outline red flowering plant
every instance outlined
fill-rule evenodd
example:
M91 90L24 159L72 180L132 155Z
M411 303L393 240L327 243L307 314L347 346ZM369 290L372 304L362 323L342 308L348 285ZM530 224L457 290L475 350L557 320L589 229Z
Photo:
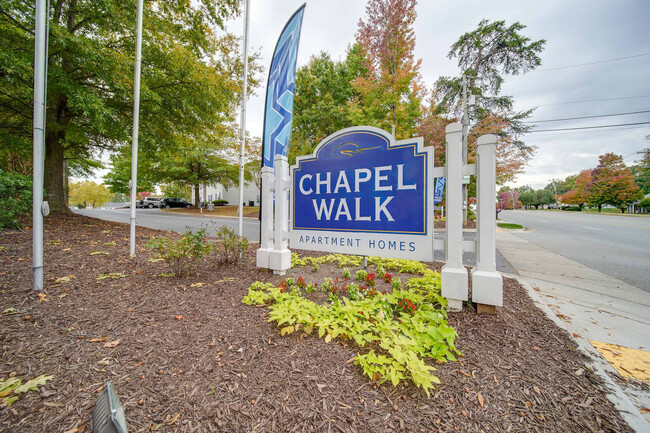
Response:
M414 315L417 310L417 307L410 299L406 298L400 298L399 297L397 306L396 313L404 312L411 315Z
M383 277L382 277L385 282L390 284L393 278L393 274L387 272L385 273L384 273Z
M367 285L371 287L375 285L375 280L376 274L374 273L369 273L365 276L364 280Z
M299 277L296 283L297 287L304 289L307 285L302 276L299 276Z

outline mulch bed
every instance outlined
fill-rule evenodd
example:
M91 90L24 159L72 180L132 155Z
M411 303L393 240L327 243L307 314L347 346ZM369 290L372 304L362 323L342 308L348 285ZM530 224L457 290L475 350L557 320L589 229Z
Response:
M31 261L32 248L30 232L1 231L0 241L0 295L2 310L15 307L17 314L0 316L0 379L13 374L30 379L45 373L54 377L37 391L28 392L11 406L0 408L0 430L10 432L91 432L91 413L98 393L107 380L112 382L125 407L130 432L511 432L631 432L602 392L597 377L585 367L586 358L577 350L571 338L536 309L523 288L514 280L505 278L504 305L495 316L478 315L470 308L451 314L449 322L459 333L457 345L464 355L458 361L436 366L441 383L429 398L415 386L373 385L350 360L358 353L354 345L291 334L282 338L274 324L267 322L267 308L243 305L241 301L251 283L257 280L277 282L280 278L255 267L255 249L251 248L240 265L219 265L213 257L200 267L199 274L181 279L155 276L167 272L165 263L150 263L151 253L143 247L146 239L161 232L139 227L137 256L129 259L129 226L77 216L51 216L46 218L45 245L45 290L41 293L32 292ZM301 270L307 281L317 281L326 270ZM129 277L96 279L111 273L121 273ZM71 280L57 284L56 279L67 275ZM98 250L110 253L90 255Z

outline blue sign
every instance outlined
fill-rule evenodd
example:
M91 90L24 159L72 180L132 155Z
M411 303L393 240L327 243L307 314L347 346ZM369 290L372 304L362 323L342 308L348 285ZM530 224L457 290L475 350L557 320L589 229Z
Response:
M294 96L297 57L301 28L305 5L304 3L293 15L285 26L276 45L269 71L266 96L263 141L263 166L273 167L273 161L276 154L287 155L290 142Z
M434 197L434 204L436 204L442 202L443 192L444 194L445 184L446 182L444 177L438 177L440 178L436 178L435 182Z
M311 156L300 157L292 168L291 247L299 248L391 257L406 257L403 253L414 253L410 257L426 260L432 258L432 225L428 210L432 207L433 196L432 159L433 148L423 148L421 137L395 143L389 133L373 127L356 127L342 130L323 140Z

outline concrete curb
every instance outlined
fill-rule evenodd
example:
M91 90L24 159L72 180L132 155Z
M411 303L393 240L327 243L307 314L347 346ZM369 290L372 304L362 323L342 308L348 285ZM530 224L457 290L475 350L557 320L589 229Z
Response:
M617 383L612 380L612 376L618 375L618 373L602 356L587 339L573 336L568 330L565 325L555 314L542 300L530 283L518 275L504 273L503 276L515 279L526 289L530 297L538 308L545 313L548 318L554 322L557 326L566 331L569 335L576 343L579 349L592 360L592 365L589 367L603 380L604 388L607 398L611 401L626 423L637 433L646 433L650 432L650 424Z

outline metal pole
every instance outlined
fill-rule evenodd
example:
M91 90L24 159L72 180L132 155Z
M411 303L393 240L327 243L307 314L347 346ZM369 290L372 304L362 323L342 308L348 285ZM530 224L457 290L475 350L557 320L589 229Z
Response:
M241 142L239 164L240 164L239 181L239 209L238 232L239 236L243 236L243 212L244 190L244 154L246 138L246 113L247 85L248 59L247 55L248 47L249 8L249 0L245 0L245 5L243 31L243 52L242 56L243 68L242 93L240 115L241 113L240 127L241 125Z
M46 42L47 32L47 0L36 0L35 19L35 53L34 76L34 104L33 127L33 218L32 226L33 246L33 290L39 291L43 289L43 202L45 130L46 98L47 56L47 46Z
M463 164L468 164L468 115L467 92L467 80L466 75L463 75L462 86L463 84L463 97L462 101L463 107L462 135L463 157ZM468 184L463 184L463 224L467 224L468 214Z
M143 0L138 0L137 15L136 48L134 75L134 94L133 117L132 150L131 178L130 187L131 191L130 204L130 256L135 256L136 203L137 185L137 168L138 146L139 116L140 88L141 62L142 28L142 18Z

